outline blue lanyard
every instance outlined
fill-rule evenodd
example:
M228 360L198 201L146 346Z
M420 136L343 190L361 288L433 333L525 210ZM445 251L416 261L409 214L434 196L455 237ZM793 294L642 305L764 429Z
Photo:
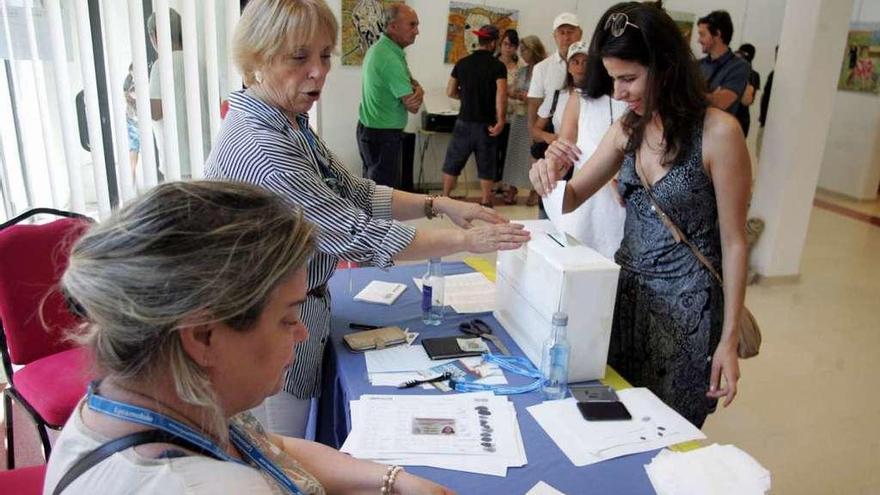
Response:
M309 126L306 118L297 117L297 122L300 129L307 141L314 157L316 161L324 183L335 193L341 196L341 187L338 179L329 167L324 158L318 151L317 144Z
M106 398L96 394L94 390L95 382L89 384L87 405L94 411L122 420L156 428L188 441L210 453L215 457L227 462L233 462L243 465L247 464L231 456L200 432L167 416L151 410ZM295 495L302 495L302 493L292 480L247 439L238 426L230 425L229 429L230 439L235 446L249 461L268 474L289 493Z
M519 356L500 356L489 353L484 355L484 361L496 364L501 368L516 374L537 379L533 382L522 386L494 385L470 382L458 381L454 379L450 379L450 385L457 391L463 392L484 391L491 391L496 395L512 395L531 392L539 389L543 381L541 373L530 361L523 357Z
M535 378L542 378L541 372L527 359L521 356L506 356L496 355L489 353L483 358L488 362L494 363L504 369L520 375Z

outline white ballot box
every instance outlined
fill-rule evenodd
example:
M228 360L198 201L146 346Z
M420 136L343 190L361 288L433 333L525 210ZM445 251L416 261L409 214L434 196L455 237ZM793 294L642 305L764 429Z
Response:
M550 222L546 221L524 222L533 239L518 250L498 252L496 272L496 308L494 315L533 363L540 367L542 344L550 335L552 314L558 310L568 314L567 336L571 346L569 383L604 378L618 281L619 266L595 251L579 243L570 236L556 234Z

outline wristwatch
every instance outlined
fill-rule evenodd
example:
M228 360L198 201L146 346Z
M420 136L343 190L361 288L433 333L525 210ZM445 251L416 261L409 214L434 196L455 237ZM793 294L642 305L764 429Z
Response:
M440 212L437 211L434 206L434 201L437 196L435 195L428 195L425 197L424 208L424 214L427 219L432 219L436 217L440 216Z

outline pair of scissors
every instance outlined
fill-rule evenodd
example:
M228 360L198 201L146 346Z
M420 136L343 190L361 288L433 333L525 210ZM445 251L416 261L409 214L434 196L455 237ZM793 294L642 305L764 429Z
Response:
M491 328L485 322L478 318L464 322L459 325L459 330L464 333L482 338L483 339L491 341L500 352L504 355L509 356L510 352L506 346L497 336L493 335Z

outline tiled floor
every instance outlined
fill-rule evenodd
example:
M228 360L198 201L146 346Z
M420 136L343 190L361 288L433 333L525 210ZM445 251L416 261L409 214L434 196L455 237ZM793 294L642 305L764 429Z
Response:
M822 495L835 494L880 494L880 398L875 380L880 376L880 259L880 227L820 208L813 210L798 284L749 287L746 301L762 325L765 344L759 357L741 362L742 374L739 397L729 409L721 410L708 419L705 430L711 441L740 446L772 471L774 494ZM535 208L499 206L498 210L512 219L535 218ZM415 221L420 227L437 228L449 220ZM866 213L880 212L880 202L876 202ZM446 259L462 259L463 254Z

